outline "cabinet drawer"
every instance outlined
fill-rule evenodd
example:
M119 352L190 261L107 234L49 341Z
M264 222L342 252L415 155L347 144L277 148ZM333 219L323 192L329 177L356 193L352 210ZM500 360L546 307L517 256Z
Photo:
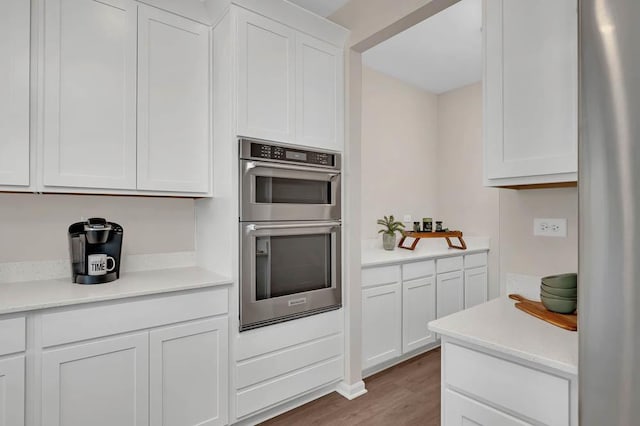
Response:
M228 312L228 297L226 288L220 289L210 289L181 293L177 293L149 298L139 298L129 301L87 306L85 307L42 314L42 338L44 347L57 345L116 334L217 315L224 314Z
M467 255L464 256L464 269L479 267L487 265L487 252L482 252L484 253L479 253Z
M437 259L436 264L438 274L454 271L461 270L463 267L463 256L457 256L455 257L451 257L447 258Z
M23 317L4 319L0 320L0 356L13 353L25 351L25 340L26 336L25 331L25 318Z
M322 386L340 380L343 376L344 360L341 356L280 377L246 389L237 393L236 397L237 417L240 418L290 399Z
M334 357L340 356L343 352L342 348L344 336L340 333L320 340L285 349L280 351L248 360L239 362L237 366L237 376L236 387L240 389L307 367Z
M400 265L391 265L393 266L388 266L372 268L367 268L362 270L362 287L368 287L387 284L395 283L400 281Z
M479 402L447 389L444 394L444 416L442 424L446 426L468 425L467 424L483 426L529 426L530 424L509 415Z
M431 276L435 274L435 261L431 260L426 261L410 263L402 265L402 280L408 280Z
M567 379L527 367L450 343L447 343L444 350L444 380L448 387L453 387L495 405L517 413L547 425L569 425L570 391L570 383Z

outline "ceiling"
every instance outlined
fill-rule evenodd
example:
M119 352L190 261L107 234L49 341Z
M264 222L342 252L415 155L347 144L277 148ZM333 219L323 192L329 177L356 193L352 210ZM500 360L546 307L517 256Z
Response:
M324 17L328 17L348 2L350 0L289 0L289 1L315 13L316 14Z
M381 72L434 93L439 94L482 80L481 32L482 20L482 0L462 0L452 6L363 53L364 64Z

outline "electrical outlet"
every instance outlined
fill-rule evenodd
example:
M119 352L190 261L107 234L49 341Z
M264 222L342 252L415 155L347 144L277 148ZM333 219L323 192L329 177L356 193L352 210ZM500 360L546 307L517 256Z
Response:
M403 222L412 222L412 215L408 214L405 214L404 217Z
M561 237L567 237L567 218L534 218L534 236Z

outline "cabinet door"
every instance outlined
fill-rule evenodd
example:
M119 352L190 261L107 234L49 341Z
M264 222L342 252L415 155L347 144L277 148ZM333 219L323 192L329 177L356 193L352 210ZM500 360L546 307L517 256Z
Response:
M228 366L228 345L227 318L218 318L178 325L150 332L150 420L152 425L175 426L214 426L227 424Z
M44 185L91 188L136 189L136 7L133 0L50 0L46 2L44 34L44 166Z
M450 390L446 389L444 393L444 418L442 422L442 426L463 426L467 425L482 426L520 426L531 425L512 416Z
M362 290L363 300L363 368L368 368L397 357L401 355L401 289L398 283Z
M30 2L23 0L3 0L0 4L0 74L0 185L29 186L29 103L30 23Z
M559 180L567 180L566 173L577 173L577 102L578 98L577 43L577 0L487 0L485 7L485 122L486 178L493 179L547 175L546 182L555 174L564 174ZM530 181L526 183L545 183L542 176L539 181Z
M239 135L284 142L293 142L295 135L295 33L292 29L246 10L238 8L238 86L238 96L237 115Z
M42 426L145 426L149 424L148 413L149 401L148 394L149 378L148 353L148 332L78 344L44 352L42 356Z
M462 271L456 271L437 275L437 317L440 318L464 309L464 281Z
M296 141L304 145L340 151L343 149L344 95L344 66L343 51L334 46L304 34L296 33Z
M488 274L487 267L479 267L481 268L476 268L465 270L464 283L464 308L466 309L479 304L483 303L487 301Z
M429 330L427 324L436 318L436 301L435 278L432 276L424 278L413 280L403 282L403 286L402 303L403 307L402 316L403 321L402 332L402 352L406 353L419 348L435 341L435 334Z
M16 357L0 360L0 426L19 426L24 425L25 405L25 356Z
M137 188L144 190L175 191L207 193L209 188L210 140L210 122L212 118L210 107L210 27L154 8L140 5L138 17L138 93Z

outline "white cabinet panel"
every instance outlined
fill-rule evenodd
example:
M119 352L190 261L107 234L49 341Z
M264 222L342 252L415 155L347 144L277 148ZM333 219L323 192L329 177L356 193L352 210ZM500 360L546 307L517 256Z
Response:
M456 256L454 257L450 257L438 259L436 261L436 269L438 274L460 270L463 268L463 256Z
M296 139L298 143L311 146L335 150L343 150L344 82L344 65L343 52L334 46L309 36L302 33L296 33Z
M401 279L401 269L399 265L392 265L390 266L386 266L371 268L366 268L362 270L361 281L362 279L362 287L371 287L385 284L389 284L399 282Z
M20 426L24 425L25 404L25 357L24 355L0 360L0 426Z
M576 180L577 164L577 101L578 97L577 0L487 0L485 8L484 36L485 40L485 178L498 180L492 184L510 184L508 178L535 177L521 183L541 183Z
M238 23L238 96L237 115L239 135L284 142L295 142L295 31L274 21L237 7Z
M131 0L51 0L46 2L44 45L44 185L93 188L136 189L136 4Z
M140 5L138 17L138 123L137 163L138 189L205 193L209 190L210 124L211 119L210 102L210 28L204 25L154 8Z
M138 334L73 345L44 352L42 356L42 426L143 426L149 424L148 394L149 380L148 357L148 333Z
M397 283L378 287L363 289L362 293L363 299L363 327L363 368L367 368L392 359L401 355L401 337L402 297L400 283Z
M487 266L465 270L464 283L464 308L466 309L479 304L483 303L487 301L488 279Z
M402 265L402 279L406 281L407 280L415 279L424 277L433 276L435 273L435 260L426 260L428 261L413 262Z
M532 425L507 414L450 390L448 388L444 393L444 408L444 418L442 424L444 426L521 426Z
M462 271L456 271L437 275L437 317L440 318L459 311L464 308L464 277Z
M150 332L150 421L152 425L175 426L214 426L227 424L228 386L227 382L228 356L228 326L226 317L178 325L157 330Z
M30 185L29 172L30 168L29 153L30 146L29 139L29 117L30 21L30 2L23 0L3 0L0 4L0 75L0 185L25 186Z
M435 333L431 332L428 327L428 322L436 319L436 300L435 276L408 281L403 281L402 307L402 352L406 353L419 348L435 341Z
M559 426L570 425L570 381L566 378L528 367L451 343L444 343L443 377L446 385L460 390L481 400L488 401L497 406L534 420L539 424Z

